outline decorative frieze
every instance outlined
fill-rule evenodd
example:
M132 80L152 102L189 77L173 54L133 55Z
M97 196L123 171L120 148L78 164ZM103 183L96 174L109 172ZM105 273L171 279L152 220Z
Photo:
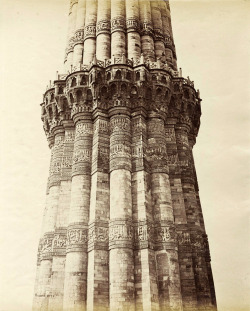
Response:
M145 221L137 223L134 223L134 230L135 248L138 249L150 248L153 249L154 247L154 227L152 223L149 223Z
M93 147L92 161L92 165L94 164L93 162L97 162L101 161L102 167L104 169L109 162L109 158L110 152L109 146L99 146L94 148ZM95 164L96 166L96 163ZM98 166L99 168L99 165Z
M73 164L75 164L81 162L91 162L92 153L90 149L89 148L85 148L80 150L76 150L74 151L73 160Z
M173 41L170 35L165 34L163 37L163 41L165 45L165 47L171 49L173 51L175 50Z
M138 32L140 29L139 20L135 18L130 18L126 19L126 24L127 32Z
M190 236L191 244L194 250L197 251L204 251L204 241L203 234L201 232L197 231L196 232L192 231Z
M141 35L143 36L147 35L152 37L154 36L153 27L152 23L148 21L143 21L141 24Z
M73 128L71 129L67 128L66 130L65 128L65 136L63 148L63 152L61 166L61 180L71 180L71 176L72 162L73 151L74 137L75 137Z
M87 247L88 235L88 231L87 227L82 226L78 225L80 226L72 226L68 228L67 233L67 252L72 251L73 251L76 249L86 249Z
M54 232L56 233L51 233L47 234L40 240L38 252L39 254L39 260L47 259L51 259L55 255L65 255L66 253L66 233L60 232L61 233Z
M159 249L160 246L167 247L175 246L176 238L175 230L173 225L159 224L148 223L144 221L132 224L133 222L121 219L122 220L110 220L110 223L101 223L95 222L89 225L89 228L78 225L76 227L72 226L68 229L67 234L59 233L48 235L41 240L39 246L39 255L40 260L50 258L55 254L59 254L65 255L67 246L67 251L73 251L75 248L88 247L88 252L95 248L100 249L104 249L109 245L109 249L123 247L127 247L132 248L133 244L138 249L150 248L153 249ZM188 232L178 232L177 237L179 245L187 245L191 244L190 236ZM204 241L201 235L192 237L192 245L197 249L201 249L204 245Z
M178 144L182 144L187 146L188 148L189 144L188 139L186 135L185 134L177 133L176 134L176 141Z
M64 158L63 156L62 165L62 169L71 169L72 165L72 156L65 156Z
M67 240L66 234L55 234L53 241L53 249L62 249L66 248L66 244Z
M90 251L94 249L106 249L108 248L109 236L109 230L108 223L102 222L95 222L89 225L88 236L88 251Z
M74 48L75 42L75 36L73 36L69 39L68 44L66 50L66 55L70 53L71 51L72 53Z
M133 228L132 223L131 221L127 221L122 219L123 220L110 220L109 227L109 249L122 247L131 248L133 247Z
M53 247L53 235L51 236L46 236L45 238L41 239L39 246L39 251L41 259L43 258L43 256L47 255L51 255L52 257Z
M125 131L130 132L130 122L129 118L125 117L115 117L110 120L110 129L112 133L116 132L120 133L120 131Z
M61 170L61 161L55 160L53 160L51 167L51 169L50 174L52 175L59 174Z
M171 242L175 242L176 240L175 226L172 224L168 224L160 223L155 225L155 242L156 244L160 243Z
M126 26L126 22L124 18L122 17L116 17L111 20L111 31L112 33L116 31L121 31L125 32Z
M96 25L94 24L91 25L90 23L89 25L85 26L84 31L84 40L88 39L89 38L95 38L96 36Z
M112 160L118 157L126 157L130 158L131 156L131 150L130 143L126 141L116 144L115 145L110 147L110 160Z
M56 134L55 139L54 145L52 148L52 157L50 169L50 187L52 186L59 185L61 180L61 175L62 161L63 153L64 139L64 135L62 132L61 135Z
M174 128L171 127L167 128L169 127L165 128L166 140L167 143L175 143L175 132Z
M97 133L102 134L109 135L109 122L104 120L98 120L98 122L95 122L94 125L94 131L95 135Z
M177 235L178 244L180 248L180 251L187 251L192 252L190 251L197 252L204 252L204 251L208 254L208 258L210 257L209 253L209 249L207 248L206 235L203 233L199 231L190 231L192 232L184 231L178 232Z
M147 151L146 149L146 154L148 158L148 159L152 161L152 160L156 159L160 160L161 159L166 159L167 152L166 147L163 143L159 141L159 144L156 144L148 146Z
M178 158L178 154L176 153L177 154L172 154L167 156L167 161L168 165L175 165L179 164Z
M146 224L142 225L139 225L136 229L138 230L135 230L135 240L139 242L149 241L148 240L151 233L152 235L151 231L151 227L150 227Z
M87 240L87 229L69 229L67 233L67 243L69 246L79 244L84 244Z
M76 128L75 134L76 138L77 139L82 137L83 136L88 135L92 135L93 131L92 127L93 129L92 123L77 123Z
M75 135L74 130L73 128L71 131L65 131L65 138L64 142L66 143L70 143L74 142Z
M132 157L133 159L137 159L145 157L146 147L140 146L141 145L136 145L132 147Z
M96 34L97 36L102 33L107 33L109 34L111 29L111 25L110 20L102 20L98 21L98 22L96 26Z
M192 121L189 117L189 116L180 115L179 120L180 123L186 125L191 128L192 124Z
M84 42L84 29L79 29L75 32L74 41L74 45L79 44L83 44Z
M158 29L154 29L154 37L156 41L160 41L164 42L164 37L162 31L163 30Z
M88 238L89 243L100 242L107 242L108 240L108 228L104 227L102 227L96 226L98 227L93 226L93 227L89 229L89 235L88 233L89 240Z
M161 136L165 137L165 130L163 122L149 122L148 127L148 133L150 137L150 134L155 136Z
M184 232L178 232L177 235L178 244L182 246L183 245L187 245L187 246L191 244L190 236L189 232L188 232L182 231Z
M64 142L64 135L58 135L55 137L54 150L58 150L57 149L62 147Z
M144 122L141 118L136 118L132 119L132 124L131 122L132 130L133 135L146 135L147 128L146 124L145 120Z

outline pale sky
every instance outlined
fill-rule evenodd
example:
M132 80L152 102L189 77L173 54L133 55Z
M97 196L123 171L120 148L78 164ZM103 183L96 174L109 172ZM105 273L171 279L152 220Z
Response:
M249 263L250 259L249 221L250 119L250 25L250 1L239 0L235 1L172 0L171 5L173 29L178 60L178 66L183 68L183 76L190 76L201 93L202 103L202 111L201 126L194 152L204 218L210 246L215 287L219 311L243 311L250 310L250 275ZM0 230L0 311L31 311L36 268L36 257L44 206L46 185L48 175L50 154L40 119L40 104L48 82L54 79L57 70L62 71L66 39L68 0L0 0L0 143L1 149L0 168L0 205L1 209Z

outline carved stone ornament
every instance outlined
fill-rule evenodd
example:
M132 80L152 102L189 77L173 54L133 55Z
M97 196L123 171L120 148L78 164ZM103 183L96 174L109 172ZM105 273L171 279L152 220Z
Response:
M72 246L72 245L83 244L87 242L87 229L69 229L67 233L67 245Z
M61 169L61 161L54 160L52 163L50 172L52 176L54 174L59 174Z
M52 255L54 251L58 251L60 249L63 251L65 251L66 247L66 234L59 233L54 235L52 234L48 235L50 236L45 236L45 237L41 239L39 246L39 255L40 259L41 259L46 256L52 256Z
M190 234L187 232L178 232L177 235L178 244L181 245L190 245L191 241L190 238Z
M42 255L49 252L52 252L53 238L51 237L49 238L45 238L41 240L39 248L40 248L40 254Z
M156 41L160 41L164 42L164 37L162 31L159 29L155 29L154 32L154 36Z
M175 132L174 128L167 128L165 129L166 137L166 141L169 142L175 142Z
M80 29L75 32L74 41L74 45L79 44L83 44L84 40L84 30L82 29Z
M119 131L117 132L124 131L129 131L130 129L130 120L128 118L122 117L118 117L111 119L110 124L111 133L112 132Z
M91 160L92 153L90 149L85 148L85 149L78 150L74 151L73 160L73 164L80 162L90 162Z
M127 32L134 31L136 32L139 31L139 20L134 18L130 18L126 20L126 22Z
M184 135L180 133L176 133L176 142L179 144L183 144L187 146L189 146L189 144L187 136L184 134Z
M72 157L68 156L64 156L66 157L63 157L62 162L62 168L69 168L69 170L72 166Z
M197 232L198 233L192 233L191 236L191 242L192 246L196 249L203 249L204 247L204 240L202 234Z
M110 147L110 159L112 160L114 158L123 156L130 157L131 155L131 150L130 143L126 142L120 142L122 143L115 144L115 145Z
M145 242L151 240L153 240L154 230L153 225L151 224L138 224L140 225L136 226L134 231L135 237L135 241L136 243Z
M74 142L74 138L75 136L74 131L66 131L65 134L65 143L70 143Z
M163 123L155 122L150 122L148 125L148 130L149 136L152 132L152 134L161 135L164 137L165 135L165 130L164 125Z
M91 135L93 131L92 128L92 124L90 123L78 123L76 126L76 130L75 134L77 139L79 136L90 135Z
M66 246L66 235L56 234L53 240L53 248L65 248Z
M109 239L110 241L121 240L125 240L132 241L133 239L133 225L125 222L123 223L119 221L114 221L113 223L112 221L109 227Z
M58 147L62 147L64 142L64 136L56 136L55 141L55 145L54 143L55 148Z
M174 227L172 226L162 225L160 226L156 226L155 231L155 239L156 243L159 242L164 242L175 241L175 236Z
M108 121L101 120L97 122L94 125L94 132L97 133L104 134L108 135L109 133L109 125Z
M170 154L172 155L168 155L167 160L168 165L177 165L178 163L178 154Z
M153 37L153 27L152 23L148 21L144 21L141 25L141 35L148 35L152 37Z
M71 52L73 52L73 50L75 42L75 36L73 36L69 39L66 51L66 55L67 54Z
M97 35L101 33L110 33L111 28L111 24L109 20L102 20L98 21L96 28L96 33Z
M91 38L95 38L96 36L96 26L94 23L93 25L89 24L90 25L85 26L84 33L84 39Z
M88 239L89 243L102 242L108 242L109 238L109 228L107 227L103 227L96 225L98 226L93 226L89 228L88 235Z
M145 150L147 149L142 146L135 145L137 146L132 147L132 158L136 159L141 158L145 156Z
M116 17L111 20L111 30L112 32L119 31L125 31L126 25L125 19L122 17Z
M147 147L146 153L147 157L152 160L155 159L161 159L166 158L167 153L165 145L159 143L159 144L152 145Z
M132 132L134 135L139 134L146 134L147 128L145 121L144 121L140 119L135 119L134 121L133 119L132 126Z

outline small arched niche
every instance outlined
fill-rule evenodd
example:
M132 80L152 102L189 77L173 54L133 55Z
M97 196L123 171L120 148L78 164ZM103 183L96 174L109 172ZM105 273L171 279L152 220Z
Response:
M111 73L109 71L107 74L107 80L108 82L111 78Z
M76 92L77 102L78 103L80 103L82 99L82 92L83 91L79 90Z
M136 81L139 81L140 79L140 72L138 70L136 73Z
M80 85L86 85L87 84L87 80L85 75L84 74L81 78L80 83Z
M76 79L77 78L73 77L71 83L71 87L75 87L77 84Z
M93 99L92 93L91 89L88 89L87 92L87 99L88 101L92 101Z
M111 97L113 98L116 94L117 92L117 88L115 84L112 84L110 88Z
M71 92L70 95L70 103L73 104L74 102L74 98Z
M119 81L122 77L121 72L121 70L117 70L115 74L115 79L119 79Z
M101 97L105 99L108 97L108 90L106 86L103 86L101 89Z

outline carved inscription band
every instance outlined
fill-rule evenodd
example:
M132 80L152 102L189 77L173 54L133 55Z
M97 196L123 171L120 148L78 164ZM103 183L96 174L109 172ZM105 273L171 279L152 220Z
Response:
M203 251L207 249L207 237L203 233L197 232L190 233L186 231L176 233L173 225L169 224L154 224L146 222L133 223L128 220L112 220L108 223L98 224L93 223L89 225L89 227L81 225L72 226L68 229L67 234L63 232L47 234L41 240L39 246L39 260L48 259L52 259L52 255L65 255L66 252L83 250L88 248L88 252L96 247L100 249L107 249L109 244L109 249L118 248L129 248L142 249L144 248L159 249L159 247L168 248L175 248L177 241L181 251L187 247L189 250L190 244L195 251Z

